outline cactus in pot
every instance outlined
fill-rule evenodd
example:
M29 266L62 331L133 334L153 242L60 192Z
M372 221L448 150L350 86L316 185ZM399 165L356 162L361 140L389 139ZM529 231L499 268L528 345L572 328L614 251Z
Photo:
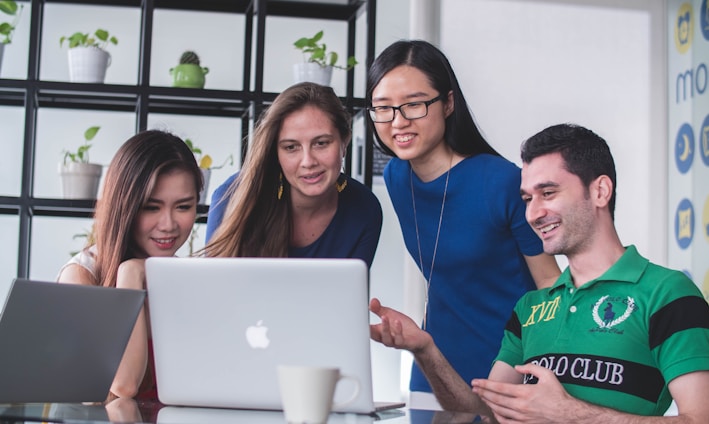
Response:
M173 78L173 87L194 88L203 88L205 83L205 76L210 70L206 67L201 67L199 56L193 51L188 50L188 51L183 52L179 60L179 64L169 71Z

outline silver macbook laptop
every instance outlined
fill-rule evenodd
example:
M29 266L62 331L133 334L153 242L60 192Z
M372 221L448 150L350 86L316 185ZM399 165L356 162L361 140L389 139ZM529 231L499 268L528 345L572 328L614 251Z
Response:
M340 367L342 373L356 376L361 384L358 398L337 412L373 413L382 407L400 407L404 404L374 404L372 394L368 299L368 269L365 263L355 259L227 258L149 258L146 262L146 274L159 400L167 405L282 410L276 370L278 364L285 364ZM354 390L354 384L346 380L338 384L334 401L347 399Z
M99 402L105 400L145 297L145 291L31 281L17 278L13 283L6 299L0 322L0 399L0 403L27 402Z

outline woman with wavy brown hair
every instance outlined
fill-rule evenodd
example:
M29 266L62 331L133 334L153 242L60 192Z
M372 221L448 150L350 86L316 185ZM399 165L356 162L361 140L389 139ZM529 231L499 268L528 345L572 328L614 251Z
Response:
M240 172L232 176L214 192L208 218L206 255L220 257L292 257L359 258L371 266L378 242L382 223L382 211L379 202L370 189L341 172L346 150L351 138L351 123L349 114L331 88L311 83L301 83L288 88L277 97L258 122L246 159Z

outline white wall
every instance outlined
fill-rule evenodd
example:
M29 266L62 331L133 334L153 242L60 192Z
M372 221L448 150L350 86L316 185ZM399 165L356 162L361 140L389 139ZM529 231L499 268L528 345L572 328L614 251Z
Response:
M607 140L615 157L618 174L618 193L616 221L622 242L636 244L640 252L659 263L666 264L666 142L664 7L661 0L545 0L442 0L441 47L449 56L478 123L493 145L509 158L519 164L519 145L523 140L547 126L563 122L573 122L589 127Z

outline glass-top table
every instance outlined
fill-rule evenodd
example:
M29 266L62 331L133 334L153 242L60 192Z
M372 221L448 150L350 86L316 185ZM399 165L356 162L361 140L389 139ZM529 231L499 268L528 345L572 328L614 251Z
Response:
M186 407L166 406L156 402L144 401L137 401L130 399L117 399L107 404L68 404L54 403L0 404L0 423L73 423L77 424L98 423L146 423L177 424L219 424L223 423L236 424L242 423L257 424L282 424L286 422L282 411L266 411ZM430 424L437 423L464 424L480 422L479 418L474 414L419 410L405 408L386 411L371 416L367 415L332 413L327 423L338 424L362 424L382 421L382 424Z

